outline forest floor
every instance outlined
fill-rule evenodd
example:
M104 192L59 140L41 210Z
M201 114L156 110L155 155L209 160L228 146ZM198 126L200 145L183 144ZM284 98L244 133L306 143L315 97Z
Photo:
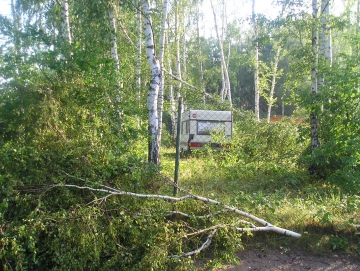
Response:
M237 265L230 265L224 268L217 270L226 271L243 271L247 270L254 271L277 271L281 270L286 271L343 271L356 271L360 270L360 259L347 255L335 254L320 256L314 255L298 250L293 251L293 250L288 251L282 250L268 250L264 251L260 249L251 248L237 253L241 263Z

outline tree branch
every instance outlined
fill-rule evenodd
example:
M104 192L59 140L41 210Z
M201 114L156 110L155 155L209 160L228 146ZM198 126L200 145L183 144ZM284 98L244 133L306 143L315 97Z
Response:
M202 246L195 250L185 253L182 254L169 256L169 258L178 258L190 256L198 253L210 246L211 242L211 241L213 237L217 231L217 229L214 229L208 236L207 240L202 244Z
M170 77L188 86L192 89L198 91L202 94L206 96L207 98L212 99L213 99L212 95L211 95L207 93L203 90L201 90L198 88L183 80L174 75L166 70L167 69L162 68L163 71L167 73Z
M180 202L190 198L207 203L210 203L214 205L221 206L226 210L250 219L264 226L265 227L247 228L237 228L238 231L272 231L281 234L297 238L301 237L301 234L275 226L268 222L249 213L240 210L234 207L222 204L221 202L208 198L191 194L191 193L181 197L176 197L163 195L153 194L142 194L130 192L123 191L103 185L101 186L105 188L93 188L85 186L72 185L68 184L63 184L59 185L55 185L52 187L64 187L75 188L85 190L89 190L95 192L100 192L110 194L105 197L111 196L119 196L123 195L142 198L152 198L175 202Z

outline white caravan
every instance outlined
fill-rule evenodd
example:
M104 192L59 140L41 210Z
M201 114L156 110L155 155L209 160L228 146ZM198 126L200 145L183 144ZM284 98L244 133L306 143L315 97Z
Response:
M187 110L182 113L181 122L180 149L182 152L199 149L204 149L205 145L209 143L212 148L218 150L222 150L230 145L223 142L211 142L212 140L211 133L218 132L223 133L225 137L231 139L232 135L232 124L233 122L232 111L223 111L201 110Z

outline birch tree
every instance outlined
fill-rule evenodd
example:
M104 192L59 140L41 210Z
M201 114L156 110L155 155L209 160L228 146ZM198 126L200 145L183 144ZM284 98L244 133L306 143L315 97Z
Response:
M316 24L318 13L318 5L317 0L312 0L312 9L314 25L313 24L312 41L313 62L313 66L311 72L311 81L312 79L311 88L311 93L315 101L311 109L310 115L311 133L311 146L312 154L320 145L318 137L318 123L316 114L315 110L316 102L316 97L318 90L317 74L318 60L318 39L317 22Z
M119 78L120 66L119 55L118 57L117 34L116 19L114 13L115 7L116 7L114 3L110 2L109 5L108 10L110 22L111 32L111 55L114 61L114 65L115 69L118 92L120 89L120 82ZM116 99L118 103L120 100L119 93L116 93Z
M182 71L181 67L180 50L180 38L179 15L179 1L175 1L175 34L176 54L176 68L177 78L181 79L178 82L178 96L180 95L180 91L182 87Z
M158 141L161 142L162 128L163 105L164 89L165 78L164 74L164 70L162 69L164 65L165 43L167 33L166 32L167 21L168 7L168 0L164 0L163 3L163 16L162 18L159 42L160 48L158 56L160 66L161 68L161 83L159 87L158 102Z
M212 0L210 1L213 13L215 29L216 34L218 42L221 64L221 73L223 85L224 86L220 94L222 101L224 101L224 97L227 92L230 106L232 108L231 90L230 86L230 82L228 70L226 62L223 48L223 44L221 36L220 37L218 26L216 13L214 7L213 2Z
M201 47L200 36L200 0L197 0L196 5L196 24L197 42L197 47L199 55L199 61L200 79L200 83L201 89L204 89L204 80L203 61L203 56ZM203 103L207 102L206 101L206 97L207 96L203 95Z
M278 75L278 65L280 57L281 50L281 46L279 44L277 47L275 58L272 69L272 77L271 86L268 99L268 106L267 119L268 123L270 122L271 112L272 107L275 101L274 96L276 81L276 79Z
M331 37L331 33L328 25L330 5L330 0L321 0L320 21L321 27L320 25L319 40L319 52L321 56L320 60L322 65L331 67L332 63ZM322 76L318 78L318 87L321 92L321 89L324 85L325 81L324 74Z
M161 84L161 68L160 63L156 55L155 48L154 34L151 21L151 17L148 0L143 0L142 3L143 16L146 50L146 54L150 68L151 72L150 85L149 85L147 105L148 107L148 118L149 126L148 130L149 134L149 140L148 161L156 165L160 165L160 152L159 129L158 130L159 125L158 104L159 89Z
M62 28L64 40L68 42L70 45L72 42L71 31L70 26L69 13L69 9L68 0L62 0L61 4L62 16Z

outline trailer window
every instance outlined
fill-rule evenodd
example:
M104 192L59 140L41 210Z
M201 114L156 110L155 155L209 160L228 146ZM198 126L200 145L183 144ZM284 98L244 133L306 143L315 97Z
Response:
M225 132L225 122L217 121L197 121L197 134L200 135L210 135L211 132L217 132L215 131Z

